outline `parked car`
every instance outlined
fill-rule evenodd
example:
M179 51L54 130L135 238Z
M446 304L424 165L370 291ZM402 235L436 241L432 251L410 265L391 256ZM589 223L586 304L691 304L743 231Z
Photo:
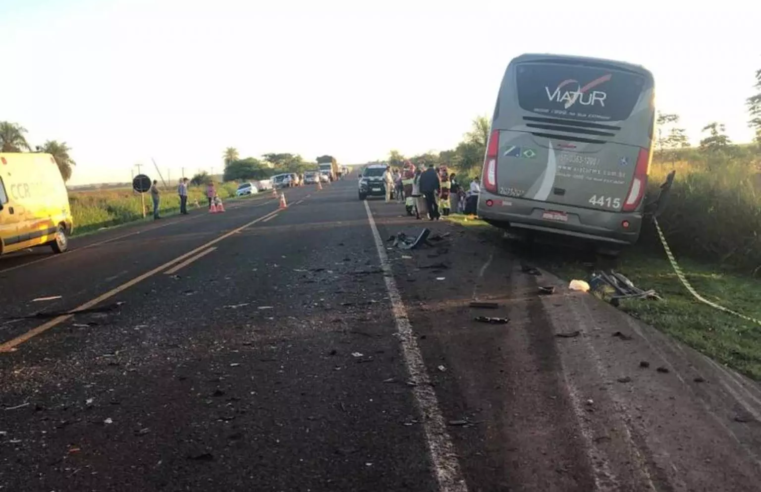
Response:
M252 195L258 193L259 191L253 183L249 182L244 182L246 183L241 183L236 191L236 196Z
M316 184L319 177L318 178L319 172L317 171L308 171L304 173L304 183L307 184Z
M261 191L268 190L272 190L273 188L273 184L271 179L268 179L264 180L260 180L255 183L256 188Z
M284 188L292 186L292 179L290 174L284 173L286 174L281 174L273 176L272 179L273 187L278 188Z
M322 172L322 170L319 174L320 179L322 183L329 183L330 181L330 176L329 172Z

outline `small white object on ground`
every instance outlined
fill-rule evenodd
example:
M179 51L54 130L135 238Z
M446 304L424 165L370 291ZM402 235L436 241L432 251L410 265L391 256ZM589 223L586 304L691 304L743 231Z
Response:
M446 372L446 367L442 365L440 365L436 368L441 372Z
M439 281L444 281L445 279L445 277L437 277L436 280Z
M104 420L104 423L107 424L112 424L113 422L114 421L110 418L108 418Z
M585 281L581 280L573 280L570 282L569 289L573 291L589 292L590 288L589 284Z
M257 308L260 310L267 310L274 309L274 307L272 306L261 306Z
M37 298L32 300L32 302L41 302L55 300L60 299L63 297L59 295L57 296L53 296Z
M359 352L353 352L351 355L354 357L358 358L359 357L363 357L363 354Z

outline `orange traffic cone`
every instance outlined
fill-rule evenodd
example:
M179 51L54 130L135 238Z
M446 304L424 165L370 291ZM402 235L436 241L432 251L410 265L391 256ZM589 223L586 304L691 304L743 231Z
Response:
M212 214L217 213L217 208L216 204L214 200L213 199L210 207L208 212Z
M317 183L317 188L318 190L322 190L323 188L321 183L321 179L318 178Z
M280 198L279 210L280 209L286 209L287 207L286 201L284 193L281 193Z
M220 213L224 213L225 211L225 209L222 201L220 198L217 208L217 212Z

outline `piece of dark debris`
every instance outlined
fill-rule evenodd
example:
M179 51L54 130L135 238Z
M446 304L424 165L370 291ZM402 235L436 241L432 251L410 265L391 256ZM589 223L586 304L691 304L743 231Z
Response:
M558 333L554 336L561 338L573 338L577 337L582 333L578 330L574 330L576 331L568 332L564 332Z
M633 339L631 336L621 332L622 331L617 331L611 336L619 338L625 341L629 341Z
M669 373L670 371L667 367L663 366L661 366L656 369L658 373Z
M650 367L650 363L646 361L641 361L639 365L640 368L648 368Z

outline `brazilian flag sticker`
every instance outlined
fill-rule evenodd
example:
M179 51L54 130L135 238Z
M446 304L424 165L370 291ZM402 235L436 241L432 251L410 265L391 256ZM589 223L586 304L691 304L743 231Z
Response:
M523 148L521 156L525 159L533 159L536 157L537 153L534 149L528 148Z

